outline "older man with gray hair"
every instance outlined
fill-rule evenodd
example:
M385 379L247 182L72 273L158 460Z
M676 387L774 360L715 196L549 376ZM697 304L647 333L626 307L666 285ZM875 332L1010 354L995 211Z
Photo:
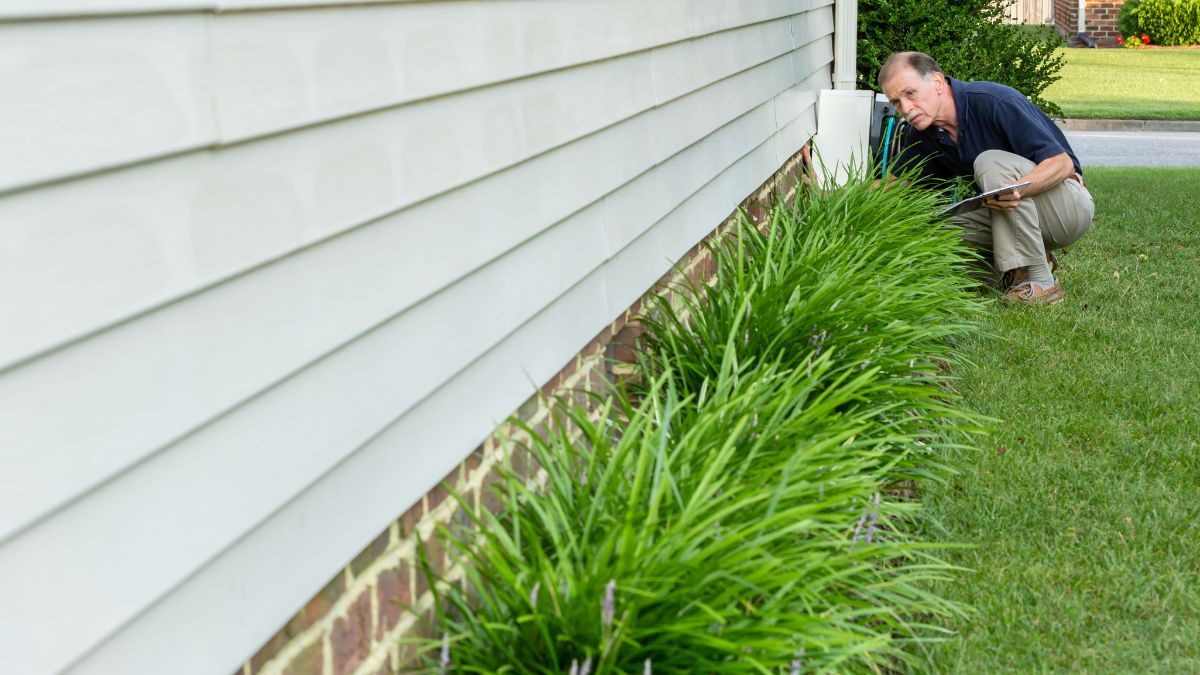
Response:
M963 228L965 238L991 255L995 268L1003 273L1005 298L1026 304L1051 304L1064 298L1061 286L1053 275L1056 259L1051 251L1073 244L1089 229L1095 206L1083 180L1083 169L1063 134L1049 118L1016 89L991 82L965 82L946 76L931 56L918 52L892 53L882 67L877 81L887 98L908 123L895 165L902 169L921 160L924 177L949 181L959 178L972 179L982 192L1029 181L1029 187L983 201L985 208L954 216L951 222Z

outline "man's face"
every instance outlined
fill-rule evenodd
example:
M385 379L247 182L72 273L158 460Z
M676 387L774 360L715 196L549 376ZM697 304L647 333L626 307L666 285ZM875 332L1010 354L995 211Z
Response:
M887 80L882 83L884 94L899 113L917 130L923 131L936 122L945 121L942 117L944 102L943 93L948 86L942 73L933 73L929 80L924 79L909 67L901 66L892 70Z

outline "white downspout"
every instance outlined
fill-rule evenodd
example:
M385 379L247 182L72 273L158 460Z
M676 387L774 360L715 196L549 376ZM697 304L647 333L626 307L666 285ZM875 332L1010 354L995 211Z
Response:
M1078 35L1083 35L1085 32L1085 10L1086 0L1078 0L1077 32Z
M837 90L854 90L856 86L856 51L857 29L857 0L835 0L834 57L833 87Z

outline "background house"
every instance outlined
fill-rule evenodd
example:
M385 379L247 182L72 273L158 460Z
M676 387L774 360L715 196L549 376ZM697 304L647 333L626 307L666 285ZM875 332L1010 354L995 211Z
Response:
M1052 24L1059 34L1072 38L1082 32L1101 47L1117 47L1116 37L1120 34L1116 23L1125 0L1014 0L1005 7L1005 20L1010 23L1037 25ZM1081 28L1079 20L1079 11L1082 6L1084 20Z
M1054 24L1059 33L1068 36L1074 36L1080 33L1079 11L1082 5L1084 18L1082 32L1092 39L1097 46L1106 47L1118 47L1116 40L1118 34L1117 20L1125 0L1089 0L1085 3L1078 0L1053 0ZM1031 0L1020 0L1026 2Z
M1010 23L1040 25L1053 23L1053 16L1055 0L1015 0L1005 5L1004 12L1006 22Z
M854 4L831 0L644 0L389 2L318 0L6 0L0 3L0 511L0 670L11 673L378 672L400 663L393 639L414 623L390 601L421 602L424 589L412 571L415 531L454 510L435 487L445 477L481 501L494 448L484 440L511 413L536 417L538 388L600 385L632 306L674 264L700 261L697 245L758 187L773 183L816 129L815 102L834 81L836 18L839 84L853 86Z

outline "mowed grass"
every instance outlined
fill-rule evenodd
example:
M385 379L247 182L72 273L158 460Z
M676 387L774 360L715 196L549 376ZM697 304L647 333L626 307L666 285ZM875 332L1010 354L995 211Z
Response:
M1086 176L1098 206L1094 228L1064 256L1060 275L1067 301L1045 308L996 307L982 336L967 347L977 365L961 372L960 392L974 409L1003 420L982 451L952 458L962 473L929 493L926 500L937 539L976 544L950 560L973 570L934 590L948 599L974 605L978 612L955 628L962 636L935 649L935 671L956 673L1041 672L1135 673L1200 673L1200 230L1199 169L1091 169Z
M1061 79L1047 88L1044 97L1060 105L1066 118L1119 119L1185 119L1200 120L1200 49L1170 48L1145 48L1141 49L1061 49L1067 63L1060 73Z

